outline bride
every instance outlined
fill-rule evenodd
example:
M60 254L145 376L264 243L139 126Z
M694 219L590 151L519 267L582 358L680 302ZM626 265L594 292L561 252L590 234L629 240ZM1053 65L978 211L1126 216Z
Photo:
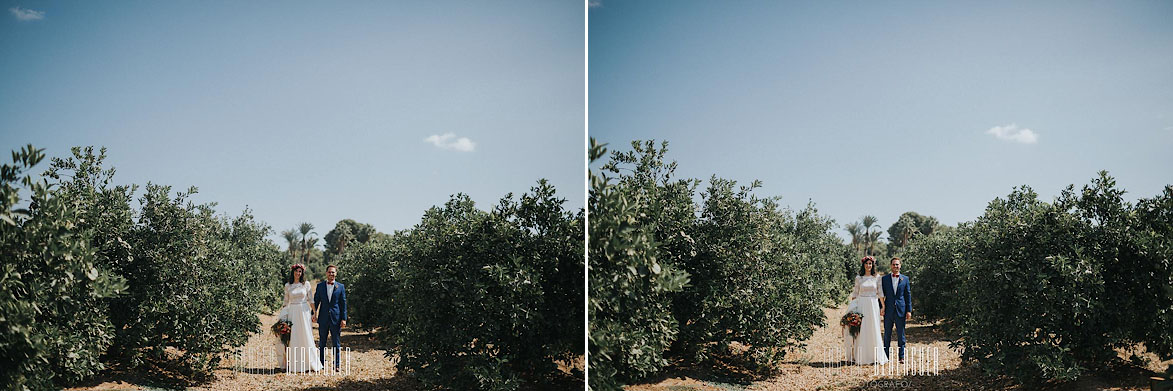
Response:
M857 311L863 315L858 336L852 336L848 326L843 327L844 343L847 359L857 364L886 364L888 360L882 346L881 337L880 315L882 315L883 291L874 267L876 261L871 255L862 259L859 275L855 279L854 288L851 296L852 300L848 307L850 311Z
M292 322L289 346L285 347L278 344L285 358L281 362L281 369L290 372L321 371L322 365L312 336L311 315L311 307L307 300L310 296L310 285L306 283L304 273L305 269L303 264L296 264L290 266L290 273L284 288L284 305L279 314L277 319L286 319Z

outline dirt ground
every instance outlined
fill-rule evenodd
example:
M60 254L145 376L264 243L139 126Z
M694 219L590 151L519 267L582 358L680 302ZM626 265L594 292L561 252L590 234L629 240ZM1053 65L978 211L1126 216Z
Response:
M933 324L909 323L906 330L908 353L905 366L893 365L883 367L846 365L842 360L842 337L838 319L847 311L845 305L839 308L825 310L829 326L816 330L805 349L790 352L776 375L766 379L752 379L732 371L709 368L677 367L668 369L665 374L646 383L625 387L628 391L755 390L1018 390L1024 389L1005 378L988 377L972 366L962 364L959 352L950 349L948 343L953 340ZM1161 362L1152 353L1141 353L1153 360L1146 368L1135 368L1111 374L1087 377L1073 384L1065 384L1053 388L1065 390L1148 390L1148 379L1152 372L1173 364L1173 360ZM1121 351L1121 357L1131 357L1130 352ZM910 355L915 352L921 356Z

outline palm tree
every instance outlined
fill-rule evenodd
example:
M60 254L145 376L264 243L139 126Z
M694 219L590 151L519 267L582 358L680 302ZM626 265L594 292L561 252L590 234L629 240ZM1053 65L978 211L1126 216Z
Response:
M873 252L874 245L878 240L878 238L882 235L883 231L879 230L872 232L868 235L869 251L869 255L873 255L874 251Z
M874 227L879 228L878 222L877 218L871 215L865 215L862 219L862 224L865 230L865 237L868 241L868 256L872 255L872 249L873 249L875 240L878 239L878 235L873 236L871 230Z
M303 254L303 263L308 264L309 249L313 249L317 245L319 238L314 237L307 240L307 245L306 250Z
M295 253L298 249L299 243L297 233L293 230L286 230L281 233L283 238L287 241L287 251L291 257L292 260L296 261L297 257Z
M308 263L308 258L310 250L315 246L318 240L317 238L312 238L312 242L308 235L312 234L316 235L316 232L313 232L314 226L312 223L307 222L303 222L298 225L298 230L301 236L302 263Z
M905 217L902 218L903 224L900 228L900 232L902 236L901 240L902 239L900 247L903 248L906 246L910 238L915 234L920 232L914 226L915 222L911 218Z
M853 222L845 225L845 229L851 236L852 246L858 253L861 240L861 227L859 223Z

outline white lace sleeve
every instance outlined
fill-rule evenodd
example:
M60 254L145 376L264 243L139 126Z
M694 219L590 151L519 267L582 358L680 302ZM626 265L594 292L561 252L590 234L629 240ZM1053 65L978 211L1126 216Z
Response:
M876 282L875 291L876 289L876 295L882 303L884 297L883 282L882 278L877 277Z
M851 294L851 299L855 299L859 296L860 292L860 290L861 280L859 276L856 276L854 280L854 285L853 290Z
M290 289L291 285L289 284L285 284L284 289L283 307L288 306L290 303Z

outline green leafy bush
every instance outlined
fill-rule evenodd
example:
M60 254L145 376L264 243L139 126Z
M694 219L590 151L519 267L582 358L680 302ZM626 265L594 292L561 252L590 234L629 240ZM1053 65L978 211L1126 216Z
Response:
M407 256L406 238L409 231L402 231L382 240L374 240L366 243L352 244L338 259L337 278L346 284L348 304L348 323L360 327L371 327L390 324L400 312L393 309L399 308L395 300L400 296L394 292L399 275L398 261Z
M931 317L943 317L947 326L961 337L955 344L963 349L963 358L976 360L987 372L1009 375L1032 387L1048 381L1064 382L1078 379L1090 370L1104 369L1119 361L1115 349L1141 342L1164 359L1173 358L1168 330L1173 329L1173 268L1170 264L1170 216L1173 212L1172 190L1168 186L1161 196L1130 205L1107 172L1103 172L1080 191L1070 186L1052 203L1042 202L1030 188L1024 186L1013 191L1007 198L991 201L983 216L947 235L936 234L913 241L906 256L921 285L917 294Z
M121 278L102 268L90 243L93 233L82 228L85 216L75 199L62 195L46 181L33 178L26 172L43 159L43 152L30 146L13 153L14 165L3 165L0 171L0 252L5 260L0 269L0 320L4 325L0 330L0 381L6 389L55 389L95 375L104 366L98 359L114 340L114 329L104 310L103 299L117 295L127 288ZM22 207L21 189L32 192L27 208Z
M812 207L796 215L780 208L776 198L758 198L751 193L761 183L735 188L735 182L714 177L704 195L704 204L698 223L697 235L698 253L685 262L685 269L692 277L692 285L681 293L682 298L673 309L678 321L684 325L678 344L696 360L703 360L710 351L726 352L731 343L739 342L749 348L743 354L753 369L766 374L784 356L785 348L798 345L813 334L814 328L824 324L823 308L836 301L834 293L844 292L845 283L839 270L849 251L832 232L833 222L819 216Z
M658 372L673 358L694 362L712 357L713 353L729 355L734 341L748 349L738 353L749 368L765 374L782 357L785 348L801 344L823 321L823 306L838 302L850 289L848 274L851 250L833 232L834 222L819 215L812 205L796 213L779 207L775 198L758 198L751 193L759 184L738 188L735 182L713 177L700 208L693 201L698 180L672 178L676 163L664 163L667 143L633 142L631 152L614 152L598 173L591 172L590 217L590 312L591 386L596 389L617 389L622 384ZM600 158L606 150L592 143L591 159Z
M953 298L960 283L958 271L959 264L965 260L972 248L966 232L959 229L938 232L925 236L918 236L911 240L901 256L902 262L902 273L909 275L918 287L913 299L914 316L932 321L944 319L956 311L950 307L954 302Z
M569 361L582 354L583 216L563 210L564 200L556 198L553 187L543 180L517 202L507 195L491 212L480 211L466 195L456 195L442 207L429 209L419 224L386 240L378 240L349 249L341 256L341 274L350 269L354 312L365 326L376 326L389 346L387 356L399 355L398 368L413 373L426 384L459 389L512 390L533 379L548 375L557 370L554 360Z
M131 293L112 310L127 316L119 318L118 348L132 365L142 364L143 359L176 360L190 375L203 376L215 369L222 355L232 347L244 345L250 333L259 331L258 312L271 306L279 281L282 257L276 246L263 240L270 228L254 221L248 211L234 220L217 218L210 204L196 205L185 200L195 189L171 196L169 187L148 184L141 200L141 214L132 233L132 259L126 271ZM172 346L181 352L179 357L169 357L164 350Z
M1138 222L1135 229L1130 232L1135 239L1142 256L1141 262L1132 266L1140 269L1133 272L1147 277L1142 284L1135 286L1140 293L1133 304L1135 310L1139 311L1137 319L1131 323L1131 333L1135 340L1143 341L1148 349L1166 358L1173 357L1173 333L1167 331L1173 328L1173 186L1166 186L1161 194L1153 198L1140 200L1134 209ZM1163 295L1160 289L1164 286Z
M247 210L236 219L215 216L211 205L184 204L186 193L171 199L168 187L150 185L140 200L141 210L137 212L129 205L138 186L111 186L114 168L104 168L105 149L96 155L92 147L72 149L70 158L54 158L42 182L21 174L44 156L30 147L14 156L20 166L5 166L4 253L17 262L5 263L2 277L5 324L12 324L0 347L13 362L4 362L6 383L38 389L68 386L95 374L113 359L135 367L152 358L197 379L209 375L228 348L243 345L249 333L258 330L260 310L272 310L280 301L282 262L277 247L264 238L270 228L254 220ZM19 209L18 180L33 193L28 209ZM166 353L170 346L178 357Z
M589 256L589 312L590 386L597 390L616 390L625 380L637 379L657 372L668 364L665 354L677 336L678 324L671 312L671 292L679 292L688 283L688 275L673 264L683 257L692 255L693 239L687 234L694 219L691 196L695 184L681 181L670 182L673 166L662 164L662 152L657 152L649 142L645 145L633 144L638 151L646 145L646 159L639 160L642 168L630 176L622 176L614 183L604 174L591 173L588 206L590 211ZM619 162L637 162L636 155L615 153L613 162L604 169L619 174ZM606 149L592 140L590 156L594 161L606 153ZM665 227L657 233L656 226ZM663 231L671 234L658 236Z

